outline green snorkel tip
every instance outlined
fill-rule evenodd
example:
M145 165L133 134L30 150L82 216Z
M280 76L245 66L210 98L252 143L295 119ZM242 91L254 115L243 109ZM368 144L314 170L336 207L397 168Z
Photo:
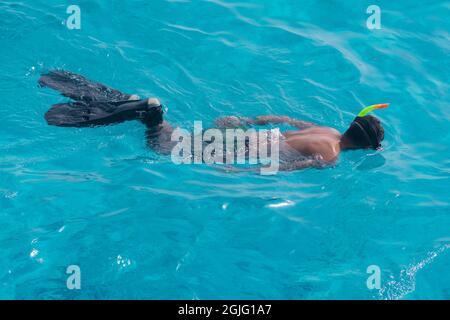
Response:
M366 115L374 110L379 109L387 108L390 105L387 103L383 104L377 104L366 107L363 109L362 109L358 115L358 117L362 117L366 116Z

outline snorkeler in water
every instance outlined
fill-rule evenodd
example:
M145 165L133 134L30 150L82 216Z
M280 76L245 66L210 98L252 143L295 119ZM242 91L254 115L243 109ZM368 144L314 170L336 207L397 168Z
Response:
M289 147L305 157L284 166L284 170L292 170L310 167L323 167L327 165L335 163L342 151L354 149L380 149L384 136L384 130L379 119L373 116L367 114L376 109L387 108L389 104L379 104L364 108L353 121L348 129L342 134L334 128L319 126L312 123L299 120L284 116L259 116L253 119L251 118L226 117L216 120L216 125L228 127L248 125L287 124L299 130L285 131L282 134L284 143Z
M49 125L68 127L91 127L114 124L132 120L138 120L147 126L147 142L150 147L163 154L170 154L174 144L171 138L174 129L168 122L163 119L163 107L157 98L141 99L136 95L126 94L99 83L93 82L77 74L58 70L43 74L39 80L40 86L51 88L76 101L54 105L44 116ZM219 128L239 128L262 125L275 124L287 124L298 130L285 131L280 134L281 142L280 153L302 155L291 157L280 166L280 170L293 170L311 167L321 168L335 163L342 151L354 149L379 149L384 138L384 130L379 120L368 113L376 109L386 108L389 104L378 104L363 109L353 121L348 129L342 134L334 128L319 126L312 123L283 116L261 116L254 118L249 118L230 116L217 119L215 124Z

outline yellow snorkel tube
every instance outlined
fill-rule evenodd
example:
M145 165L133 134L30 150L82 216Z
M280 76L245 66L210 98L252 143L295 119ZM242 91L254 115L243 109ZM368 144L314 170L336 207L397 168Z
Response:
M377 104L366 107L360 111L360 113L356 116L361 117L363 117L367 115L369 113L377 109L383 109L388 107L390 105L387 103L383 103L385 104Z

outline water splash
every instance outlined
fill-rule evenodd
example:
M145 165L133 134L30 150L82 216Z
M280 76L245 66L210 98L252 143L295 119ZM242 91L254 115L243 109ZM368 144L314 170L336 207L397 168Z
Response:
M417 272L433 262L437 257L450 248L450 244L446 244L433 251L428 252L427 257L415 264L411 265L405 269L401 270L400 273L399 280L393 280L389 281L386 285L379 290L378 294L381 299L388 300L397 300L405 298L409 294L415 291L416 287L416 276Z

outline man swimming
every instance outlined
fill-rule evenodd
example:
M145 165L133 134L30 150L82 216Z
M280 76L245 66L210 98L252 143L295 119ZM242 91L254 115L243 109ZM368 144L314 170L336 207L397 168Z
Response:
M163 154L170 154L174 144L171 138L174 130L170 124L163 119L163 107L157 98L141 99L135 95L125 94L102 84L93 82L79 75L70 72L56 70L42 75L39 80L39 84L44 87L49 87L76 101L74 102L56 104L44 115L49 125L68 127L90 127L120 123L125 121L136 120L141 121L147 128L147 140L150 147ZM216 119L217 128L237 128L273 124L286 124L298 129L282 132L279 137L282 141L280 149L280 154L285 156L279 170L293 170L314 167L318 168L334 164L342 151L354 149L377 149L381 147L381 142L384 138L384 130L379 120L368 113L376 109L386 108L389 104L380 104L364 108L353 121L348 129L342 134L335 129L318 125L284 116L261 116L254 118L241 118L233 116Z
M356 149L379 149L384 138L384 130L379 119L371 115L362 115L375 109L386 108L389 104L381 104L368 107L360 113L362 116L357 116L346 131L342 134L334 128L319 126L312 123L299 120L284 116L260 116L253 119L249 118L227 117L216 120L217 126L234 127L246 125L287 124L300 130L286 131L282 133L283 138L286 145L305 157L299 161L295 161L290 165L284 165L284 169L297 169L309 167L322 167L336 162L341 152L342 151Z

